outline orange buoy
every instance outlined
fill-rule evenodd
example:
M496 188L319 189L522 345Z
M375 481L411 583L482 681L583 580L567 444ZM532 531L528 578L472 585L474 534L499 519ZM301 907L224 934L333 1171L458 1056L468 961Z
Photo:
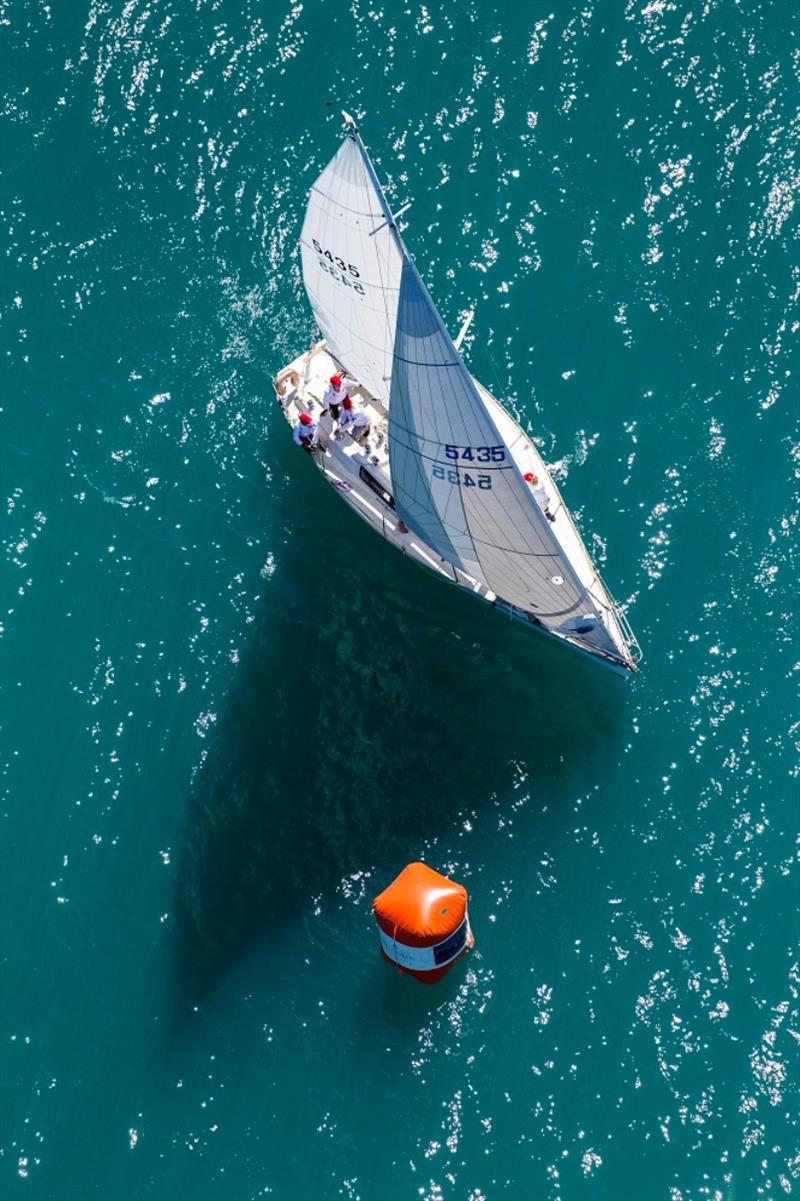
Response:
M373 901L373 909L378 923L382 956L389 962L423 982L432 983L442 978L459 958L474 945L467 909L467 893L464 887L419 862L408 865L386 889Z

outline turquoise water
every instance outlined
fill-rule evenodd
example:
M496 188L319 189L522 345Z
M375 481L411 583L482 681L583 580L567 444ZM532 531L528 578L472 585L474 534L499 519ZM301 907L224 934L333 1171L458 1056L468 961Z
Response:
M3 9L2 354L4 553L0 1193L16 1199L428 1198L432 1201L778 1198L798 1194L797 664L799 25L794 2L378 3L106 1L45 6L29 0ZM291 445L269 379L311 336L295 249L307 187L337 145L341 105L355 112L395 208L411 199L405 236L452 331L464 307L477 307L468 362L537 435L589 544L645 647L644 673L629 685L515 628L412 567L353 517ZM417 856L468 886L477 950L433 990L396 976L379 959L369 900Z

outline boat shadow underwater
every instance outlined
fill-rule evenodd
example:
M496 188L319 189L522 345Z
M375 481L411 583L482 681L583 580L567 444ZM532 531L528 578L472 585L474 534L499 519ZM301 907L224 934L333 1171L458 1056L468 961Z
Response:
M255 630L193 786L176 886L173 929L178 1013L189 1014L257 942L268 956L270 942L312 910L315 898L330 896L344 877L366 868L385 884L430 839L452 827L459 814L477 814L491 802L500 776L523 763L529 790L555 800L618 736L627 691L623 682L478 605L415 568L333 501L322 479L295 456L271 517L283 534Z

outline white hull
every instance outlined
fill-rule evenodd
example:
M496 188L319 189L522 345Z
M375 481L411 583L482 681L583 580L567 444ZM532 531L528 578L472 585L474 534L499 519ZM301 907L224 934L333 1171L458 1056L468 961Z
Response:
M320 448L310 457L345 502L391 544L430 572L498 609L506 616L625 677L636 672L641 653L626 620L602 582L554 482L533 443L501 404L475 381L508 448L521 472L534 471L545 484L555 519L552 528L564 554L591 597L616 651L610 653L582 641L579 636L548 631L531 615L502 599L484 585L444 558L403 525L394 508L388 450L388 416L386 408L360 388L353 391L373 419L367 446L360 446L347 434L335 436L330 415L321 415L320 403L330 375L344 367L328 353L325 342L320 342L282 369L275 378L275 392L290 426L296 426L301 412L309 412L319 425Z

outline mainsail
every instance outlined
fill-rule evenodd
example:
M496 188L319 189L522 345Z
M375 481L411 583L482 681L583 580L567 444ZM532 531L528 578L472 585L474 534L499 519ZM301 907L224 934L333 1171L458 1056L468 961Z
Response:
M384 201L359 143L350 135L312 187L301 237L303 278L316 321L335 357L378 399L388 404L402 256L395 233L388 221Z
M578 574L532 494L485 401L466 368L396 228L364 146L352 124L341 148L313 186L301 237L304 282L319 326L333 354L375 397L389 406L389 455L392 489L397 511L409 528L442 557L510 604L533 616L547 630L574 635L598 648L619 656L620 651L601 618L610 605L598 580L596 590L604 599L594 597Z

